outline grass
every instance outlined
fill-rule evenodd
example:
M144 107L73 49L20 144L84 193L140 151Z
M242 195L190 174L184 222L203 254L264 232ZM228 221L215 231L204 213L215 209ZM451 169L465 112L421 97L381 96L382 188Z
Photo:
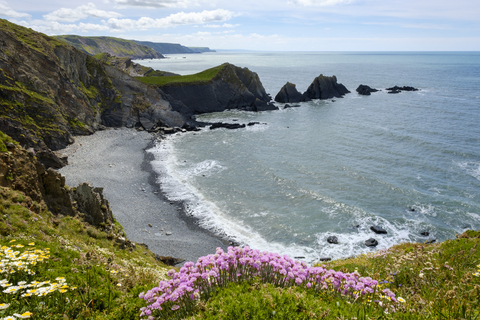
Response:
M204 71L191 75L179 76L157 77L159 76L136 77L136 79L143 82L147 84L159 86L175 85L194 84L205 84L210 83L215 76L224 68L224 64L216 67L208 69Z
M157 262L152 253L142 246L121 250L115 242L114 234L123 234L121 228L117 227L111 232L95 228L74 217L57 217L51 214L43 203L37 203L22 193L0 186L0 254L1 258L0 271L0 318L26 316L39 319L138 319L139 310L145 303L137 297L139 293L152 286L166 276L166 267Z

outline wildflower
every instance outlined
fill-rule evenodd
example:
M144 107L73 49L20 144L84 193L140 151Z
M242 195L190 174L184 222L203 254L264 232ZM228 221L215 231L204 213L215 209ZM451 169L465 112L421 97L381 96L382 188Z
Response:
M121 283L117 283L117 286L120 287L122 286Z
M25 318L31 318L29 317L33 314L32 313L28 311L22 314L14 314L15 317L24 319Z
M404 300L406 299L401 298L403 297L398 297L397 300L403 303L407 302Z
M16 320L16 318L12 316L9 316L2 319L3 320Z
M36 244L33 242L28 243L29 246L33 246Z
M422 274L421 272L419 275L420 278L423 278L424 276L423 272Z
M11 304L1 303L0 306L0 310L3 310L9 307L10 305Z

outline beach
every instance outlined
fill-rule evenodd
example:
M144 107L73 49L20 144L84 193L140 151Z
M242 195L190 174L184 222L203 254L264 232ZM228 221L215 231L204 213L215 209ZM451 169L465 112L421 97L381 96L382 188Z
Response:
M199 257L214 253L217 247L227 248L229 244L228 240L220 238L210 232L199 227L195 218L187 215L183 209L183 204L179 202L171 202L163 195L157 182L158 176L152 169L150 163L154 155L146 151L154 145L156 137L147 132L124 128L99 131L89 136L75 136L75 142L64 149L56 152L61 155L68 156L68 165L58 170L66 179L66 184L72 188L86 181L96 187L104 188L104 195L109 202L115 219L122 225L128 239L135 242L146 244L152 252L161 256L167 256L183 259L187 261L196 261Z

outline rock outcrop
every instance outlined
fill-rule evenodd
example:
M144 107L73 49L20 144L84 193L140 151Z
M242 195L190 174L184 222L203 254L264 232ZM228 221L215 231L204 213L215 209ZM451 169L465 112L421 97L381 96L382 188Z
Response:
M358 94L363 95L371 95L371 92L376 92L380 90L376 89L370 87L366 85L362 85L362 83L356 90Z
M301 93L297 91L296 86L296 85L289 82L287 82L276 95L274 100L277 102L282 103L294 103L304 101L304 97Z
M239 109L249 111L255 111L274 110L279 109L270 102L271 98L266 92L257 74L246 68L240 68L226 62L217 74L210 81L195 83L169 83L158 88L178 102L171 105L173 109L185 115L193 115L197 114L223 111L229 109Z
M395 87L386 88L387 92L391 94L400 93L402 91L418 91L419 89L409 86L405 86L401 87L397 86L393 86Z
M102 188L94 188L86 183L82 184L76 188L70 188L65 185L65 178L51 168L46 169L45 166L38 161L33 150L25 150L20 145L13 143L8 143L9 137L0 132L0 186L10 188L22 192L33 200L39 203L45 203L50 211L56 215L81 216L87 222L95 226L104 226L111 225L114 221L108 202L103 196L102 192ZM6 140L8 147L7 151L1 151Z
M337 79L336 76L325 76L321 75L314 79L314 80L303 95L306 102L307 101L313 99L322 99L341 98L346 94L351 92L342 84L337 83Z

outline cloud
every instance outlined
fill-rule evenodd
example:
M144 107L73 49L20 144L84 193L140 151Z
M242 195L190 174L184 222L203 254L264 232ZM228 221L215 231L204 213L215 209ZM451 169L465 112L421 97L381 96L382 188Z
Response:
M28 14L15 11L9 7L8 6L6 3L0 3L0 16L16 18L28 18L32 16Z
M46 34L66 34L74 32L107 31L110 29L107 25L103 24L82 23L76 24L68 24L60 23L56 21L34 20L28 21L11 21L17 24L27 27Z
M116 12L110 11L106 11L97 9L93 3L88 3L87 5L83 5L78 7L74 9L68 8L63 8L42 16L48 21L73 22L84 19L89 17L105 19L112 18L117 18L123 16Z
M192 5L191 1L185 0L110 0L114 3L125 6L136 6L140 7L159 8L176 8L180 7L184 8L191 7Z
M234 28L240 26L240 24L234 24L236 25L224 23L223 25L213 24L204 25L205 28Z
M120 19L112 18L108 20L108 23L111 28L115 30L126 30L139 29L144 30L152 28L162 28L173 27L183 25L200 24L225 21L231 19L234 15L234 13L230 11L222 9L220 9L209 11L205 10L201 12L193 12L187 13L181 12L167 16L166 18L154 19L147 17L143 17L137 20L127 19Z
M354 0L292 0L288 2L290 3L299 6L309 7L312 6L333 6L343 4L348 4L354 2Z

